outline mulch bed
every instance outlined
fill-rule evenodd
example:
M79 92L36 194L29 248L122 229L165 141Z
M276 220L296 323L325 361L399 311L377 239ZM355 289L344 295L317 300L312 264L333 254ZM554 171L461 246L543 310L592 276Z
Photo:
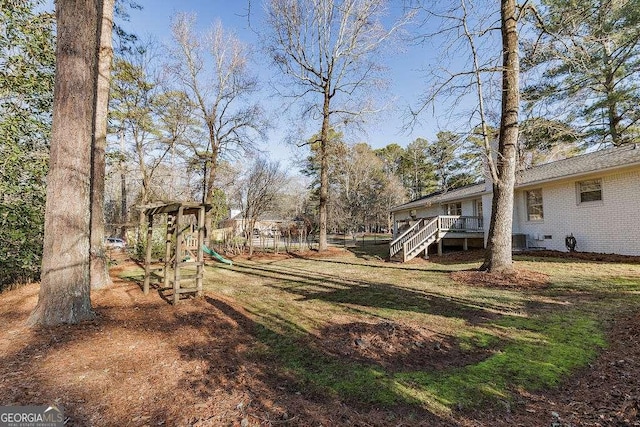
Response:
M437 334L427 328L385 321L386 322L370 323L360 322L334 325L320 330L315 340L314 345L332 356L347 360L382 366L388 371L393 372L412 370L432 371L457 368L483 360L493 354L493 350L483 349L476 349L472 351L462 351L457 340Z
M535 272L523 269L517 269L511 274L504 274L492 273L474 270L466 271L459 271L450 273L451 278L456 281L467 285L500 288L523 289L538 289L547 287L549 284L549 276L543 273Z
M586 252L564 252L548 250L537 250L533 251L518 252L516 255L523 255L539 257L545 257L562 258L570 260L593 262L627 263L630 264L640 264L640 256L636 256L613 254L596 253Z

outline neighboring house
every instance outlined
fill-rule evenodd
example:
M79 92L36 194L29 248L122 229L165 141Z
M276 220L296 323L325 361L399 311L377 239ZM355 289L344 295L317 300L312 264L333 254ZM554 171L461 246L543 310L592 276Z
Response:
M577 243L576 250L586 252L609 253L640 256L640 146L631 144L618 148L611 148L537 166L517 173L514 195L513 235L514 249L541 248L566 251L566 237L573 234ZM391 244L390 255L400 254L406 260L416 256L437 244L438 253L447 245L483 247L487 242L489 221L491 215L492 185L490 181L429 195L391 209L394 225L394 240Z
M264 236L272 237L284 227L288 227L296 222L288 220L278 219L274 219L266 217L261 217L254 223L253 230L254 234L259 233ZM238 235L243 235L245 228L245 220L242 215L241 211L233 211L232 209L230 218L220 221L219 226L221 228L233 230L233 234Z

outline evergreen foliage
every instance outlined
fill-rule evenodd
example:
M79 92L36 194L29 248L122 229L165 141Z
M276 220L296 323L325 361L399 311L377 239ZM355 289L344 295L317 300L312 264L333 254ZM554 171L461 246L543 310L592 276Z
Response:
M0 236L0 288L12 283L35 280L39 277L42 252L45 196L45 179L47 173L55 63L54 34L54 16L50 13L37 12L40 1L24 1L0 0L0 100Z
M533 83L525 88L525 97L529 102L528 107L546 119L560 119L578 129L583 140L590 144L603 143L617 145L638 141L640 137L640 114L637 107L640 101L640 0L615 1L611 0L544 0L536 21L539 31L537 37L525 44L523 68L533 71Z

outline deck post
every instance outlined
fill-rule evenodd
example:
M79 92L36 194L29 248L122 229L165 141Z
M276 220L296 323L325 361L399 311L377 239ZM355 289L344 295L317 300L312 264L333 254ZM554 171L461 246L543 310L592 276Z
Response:
M153 223L153 217L150 213L147 217L148 219L148 224L146 244L145 253L145 274L144 278L143 291L146 296L149 292L150 282L150 267L152 251Z
M198 238L197 261L196 288L197 289L196 296L201 298L202 294L203 283L204 263L204 258L203 251L205 228L205 207L203 206L198 209Z
M468 249L468 238L464 238L463 243L463 251L467 251Z
M438 244L437 248L438 252L438 256L442 256L443 252L443 239L439 239L441 240L438 240Z
M165 244L164 267L163 288L168 289L170 284L169 274L171 263L171 253L172 237L174 233L175 227L174 223L173 216L167 213L166 232Z
M176 237L175 242L175 256L174 263L173 302L174 305L178 303L180 296L180 265L182 261L182 250L184 238L184 234L181 228L184 207L180 206L176 215L174 224Z

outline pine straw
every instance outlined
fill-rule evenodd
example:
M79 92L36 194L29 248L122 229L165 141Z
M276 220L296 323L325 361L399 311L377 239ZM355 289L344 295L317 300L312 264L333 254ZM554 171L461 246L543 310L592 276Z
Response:
M523 269L517 269L511 274L506 274L492 273L474 270L462 271L458 271L450 273L451 278L455 281L467 285L472 286L498 288L521 289L539 289L548 287L550 283L548 274L546 274Z

